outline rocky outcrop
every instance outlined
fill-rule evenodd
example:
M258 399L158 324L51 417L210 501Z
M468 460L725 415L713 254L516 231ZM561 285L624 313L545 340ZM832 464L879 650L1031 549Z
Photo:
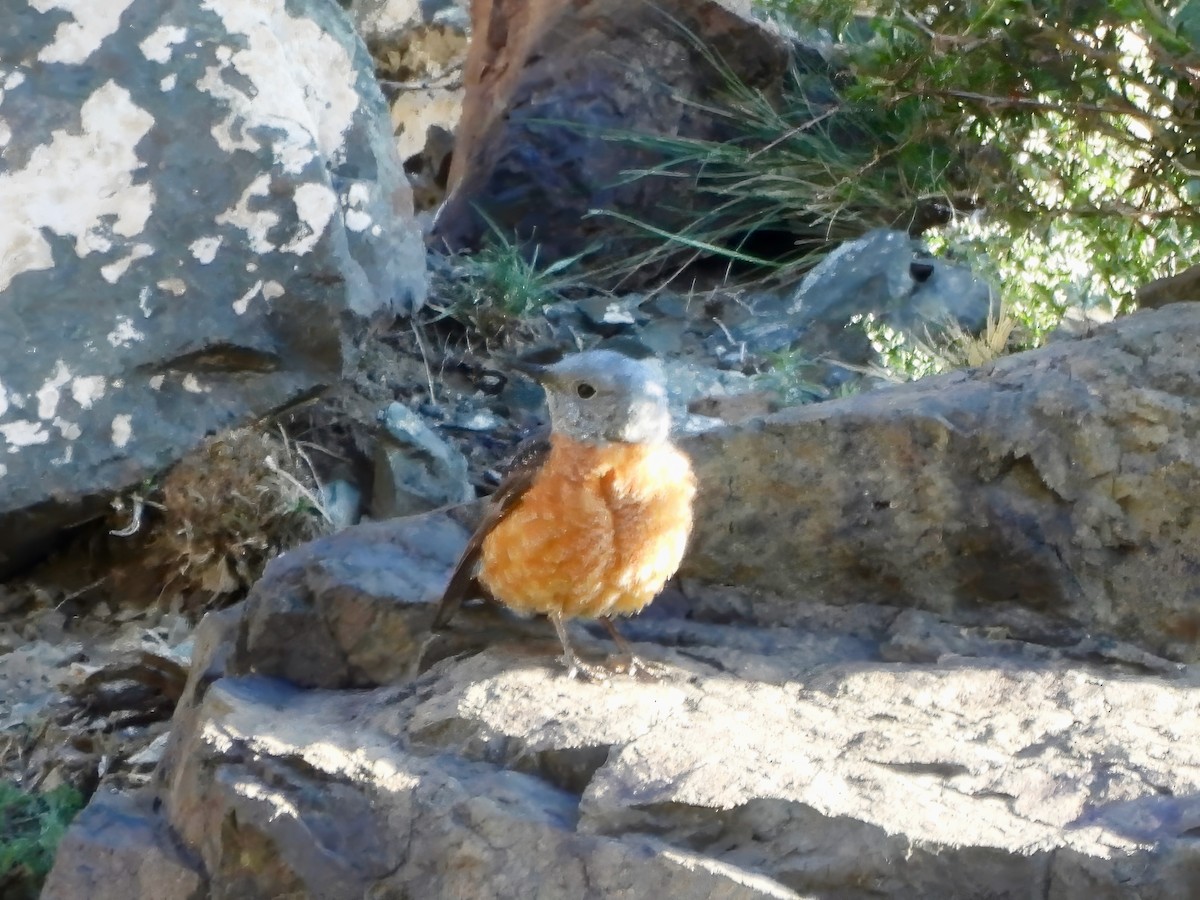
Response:
M707 432L688 441L703 488L687 570L692 576L760 587L799 597L838 603L849 599L992 617L997 609L1015 605L1062 617L1184 661L1200 659L1200 591L1192 574L1200 568L1200 374L1193 363L1200 348L1200 304L1175 304L1165 309L1122 318L1086 339L1003 358L987 366L814 406L791 409L743 427Z
M1177 898L1199 894L1200 681L1186 627L1194 615L1195 365L1200 305L1178 304L1106 325L1092 337L1005 359L984 368L780 414L687 438L703 488L688 571L732 588L686 578L624 627L640 655L662 667L657 681L617 676L597 685L564 678L552 627L483 605L462 610L449 631L430 635L433 606L479 514L479 504L351 528L275 559L244 604L205 619L196 635L190 673L153 786L114 816L105 797L71 829L44 896L72 900L101 874L140 859L133 900L220 897L576 897L893 898ZM595 660L612 648L595 626L575 625L578 649Z
M710 47L747 85L764 88L779 84L788 62L784 37L750 16L750 4L739 0L677 0L658 4L635 0L477 0L472 7L472 40L467 60L465 98L450 175L450 194L436 221L435 234L453 248L474 245L490 231L481 211L506 235L537 242L543 264L581 252L604 230L609 239L616 220L583 220L590 209L605 209L652 220L660 227L679 227L687 217L687 196L676 179L643 179L628 184L625 173L648 166L652 158L632 144L612 140L612 132L673 135L716 140L722 133L719 121L702 107L722 85L723 76L700 49ZM678 210L679 220L667 221L665 210ZM615 260L623 250L609 246L608 251Z
M424 254L370 58L337 5L321 0L195 3L119 0L101 5L16 4L0 34L0 144L5 147L0 189L6 211L0 241L0 573L27 562L62 527L97 514L111 495L151 475L211 434L302 399L340 377L346 319L386 308L402 312L421 303L425 289Z
M690 583L626 627L640 653L664 666L661 680L585 684L563 678L552 628L479 609L464 611L453 634L427 641L430 604L466 532L465 523L434 515L359 527L280 560L244 607L208 617L196 637L195 664L158 777L158 811L146 796L115 832L103 809L74 825L43 897L64 900L108 859L147 860L130 898L419 896L424 897L719 897L1170 898L1194 895L1200 766L1196 737L1198 673L1113 644L1057 648L950 621L933 613L866 605L836 607ZM578 643L592 657L606 649L593 635ZM122 843L138 835L146 846L140 857Z

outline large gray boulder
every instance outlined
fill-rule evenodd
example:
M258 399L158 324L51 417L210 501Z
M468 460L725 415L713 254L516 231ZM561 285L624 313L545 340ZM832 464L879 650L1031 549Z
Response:
M991 617L1010 605L1045 612L1184 661L1200 660L1200 368L1200 304L1184 303L1119 319L1086 339L1002 358L991 365L813 406L789 409L752 424L708 432L686 441L702 484L696 527L685 568L693 576L831 602L864 601Z
M0 20L0 202L5 210L0 240L0 574L30 561L61 528L101 512L109 496L159 470L211 434L310 396L340 376L349 322L380 310L411 311L425 293L424 249L412 220L410 192L391 140L388 119L365 48L333 0L216 0L202 5L182 0L118 0L101 4L27 4L20 0Z

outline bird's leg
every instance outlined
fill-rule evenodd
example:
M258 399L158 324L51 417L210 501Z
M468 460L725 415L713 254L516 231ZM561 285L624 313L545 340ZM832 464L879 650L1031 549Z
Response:
M560 612L550 612L549 617L553 623L558 636L563 647L563 662L566 667L568 678L581 678L587 681L600 681L605 679L608 674L603 668L582 662L577 659L570 643L564 620Z
M632 647L619 632L611 616L603 616L598 619L612 638L624 658L617 669L635 677L645 677L652 680L661 676L665 671L663 667L657 664L646 662L636 655Z

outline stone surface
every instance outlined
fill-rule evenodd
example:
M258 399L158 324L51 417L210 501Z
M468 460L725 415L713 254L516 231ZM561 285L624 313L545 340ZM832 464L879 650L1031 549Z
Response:
M229 664L230 671L285 678L302 686L331 688L382 684L400 677L411 669L427 636L433 604L438 598L479 513L478 504L443 513L365 524L294 549L273 561L250 595Z
M664 667L660 680L586 684L562 677L553 630L467 609L458 624L467 631L487 621L486 648L429 659L417 676L367 690L306 689L261 675L239 674L228 642L268 594L205 621L196 643L196 662L160 773L156 814L143 796L138 818L121 826L153 849L164 832L193 859L210 897L522 897L869 898L1176 898L1200 891L1200 859L1193 835L1200 822L1200 756L1194 731L1200 709L1197 672L1158 660L1156 669L1016 639L995 629L964 626L927 612L866 605L838 607L690 584L626 628L640 653ZM103 853L97 817L86 815L72 829L50 884L67 884ZM350 554L339 575L354 591L378 560ZM339 667L297 643L293 652L320 680ZM359 616L357 600L336 589L325 620ZM416 617L424 591L416 585L390 601ZM584 653L596 657L606 645L576 633ZM393 554L429 568L416 545ZM129 891L130 900L182 895Z
M1158 308L1170 303L1200 301L1200 265L1194 265L1171 276L1157 279L1136 289L1137 306L1142 309Z
M1174 304L1160 311L1135 314L1100 329L1091 338L1006 357L986 366L813 406L794 408L745 426L708 432L687 440L701 485L695 534L684 570L693 576L833 602L852 599L990 616L1010 604L1038 610L1181 660L1200 659L1200 599L1192 574L1200 569L1200 376L1194 363L1200 348L1200 304Z
M787 65L786 41L771 28L753 19L745 0L674 0L653 5L637 0L477 0L472 7L472 40L467 60L464 104L450 176L450 194L435 223L435 235L454 249L477 244L489 230L480 212L491 218L504 234L539 243L539 261L544 264L575 255L603 236L609 258L618 259L636 243L632 234L619 248L613 243L616 221L584 217L592 209L607 209L654 221L659 227L677 227L690 213L668 222L665 211L686 204L688 195L675 180L644 179L618 186L625 172L646 166L650 159L644 152L604 137L605 129L717 139L721 126L701 107L721 86L721 77L696 44L711 46L747 85L766 87L778 83Z
M470 32L469 0L349 0L343 5L378 62L381 85L387 98L398 151L413 187L413 201L425 226L445 194L449 174L450 156L454 148L453 133L461 113L463 97L463 76Z
M117 0L102 5L18 2L0 23L0 143L4 148L0 190L7 211L0 244L0 573L27 562L63 527L103 511L108 496L158 471L210 434L302 399L341 376L345 325L351 317L418 306L425 292L424 253L370 59L339 8L325 0L217 0L201 5L180 0Z
M470 26L470 0L341 0L341 4L357 30L370 47L394 46L411 40L415 32L423 28L439 28L452 29L465 34Z
M968 268L929 256L918 242L899 230L877 229L854 241L840 245L807 274L795 291L789 312L798 318L799 326L832 334L841 330L853 315L873 314L880 321L923 341L936 334L950 321L971 334L983 329L997 302L989 285L972 274Z
M103 791L95 795L87 807L77 818L59 846L57 862L40 895L43 900L129 900L135 898L162 900L202 900L210 895L198 867L186 859L171 842L169 829L150 811L146 794L138 798Z
M377 519L417 514L442 506L463 503L475 498L475 494L468 479L467 459L425 424L419 415L400 403L393 403L380 415L383 432L376 443L372 508L372 516Z

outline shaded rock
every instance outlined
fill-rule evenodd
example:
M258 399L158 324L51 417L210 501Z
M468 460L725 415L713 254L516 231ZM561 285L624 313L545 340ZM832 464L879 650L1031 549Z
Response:
M295 549L273 561L248 598L228 668L231 673L254 673L283 678L303 686L332 688L384 684L413 670L427 637L433 608L480 512L478 503L444 512L361 525Z
M392 403L381 415L382 431L376 444L372 504L372 513L375 518L388 518L419 513L442 506L467 502L476 496L468 480L467 459L425 424L422 418L401 403Z
M87 807L76 819L59 845L53 869L40 894L44 900L129 900L135 898L162 900L202 900L210 895L198 867L175 847L165 823L150 811L147 794L137 798L103 791L95 795Z
M308 397L341 376L347 326L382 308L405 311L421 304L425 290L424 253L369 57L340 10L324 0L262 3L250 14L241 2L191 3L121 0L101 15L40 4L15 7L0 30L0 59L8 60L0 113L5 168L0 185L9 213L0 237L0 440L0 574L32 561L60 529L103 512L109 496L157 472L210 435Z
M1176 304L1164 310L1125 317L1085 340L1002 358L991 365L810 407L792 409L750 424L688 438L701 486L694 537L684 571L690 575L831 601L847 598L943 611L986 610L1013 604L1063 618L1183 661L1199 659L1200 597L1190 573L1200 568L1199 376L1194 365L1200 339L1200 304Z
M1174 275L1158 279L1138 288L1135 296L1140 309L1159 308L1167 304L1177 302L1191 302L1200 301L1200 265L1194 265Z
M758 88L778 84L786 69L788 48L781 34L750 16L750 4L739 0L680 0L654 5L635 0L537 0L483 0L472 5L472 40L467 60L466 92L450 176L450 195L435 224L435 235L454 250L477 245L488 230L484 214L506 234L540 244L539 261L549 263L583 252L603 231L608 258L618 260L635 246L650 246L644 232L633 234L619 247L612 243L613 220L585 219L588 210L607 209L676 229L689 217L687 194L674 179L644 179L620 185L624 172L644 168L652 159L645 151L604 137L605 130L717 139L721 126L702 106L723 84L723 76L703 55L700 46L712 47L744 83Z
M923 251L922 245L902 231L878 229L835 249L806 276L795 292L790 311L809 331L832 332L839 330L855 315L873 313L882 321L918 339L926 339L927 332L935 334L948 322L956 323L970 334L982 330L995 304L989 284L975 277L967 268L931 257Z

